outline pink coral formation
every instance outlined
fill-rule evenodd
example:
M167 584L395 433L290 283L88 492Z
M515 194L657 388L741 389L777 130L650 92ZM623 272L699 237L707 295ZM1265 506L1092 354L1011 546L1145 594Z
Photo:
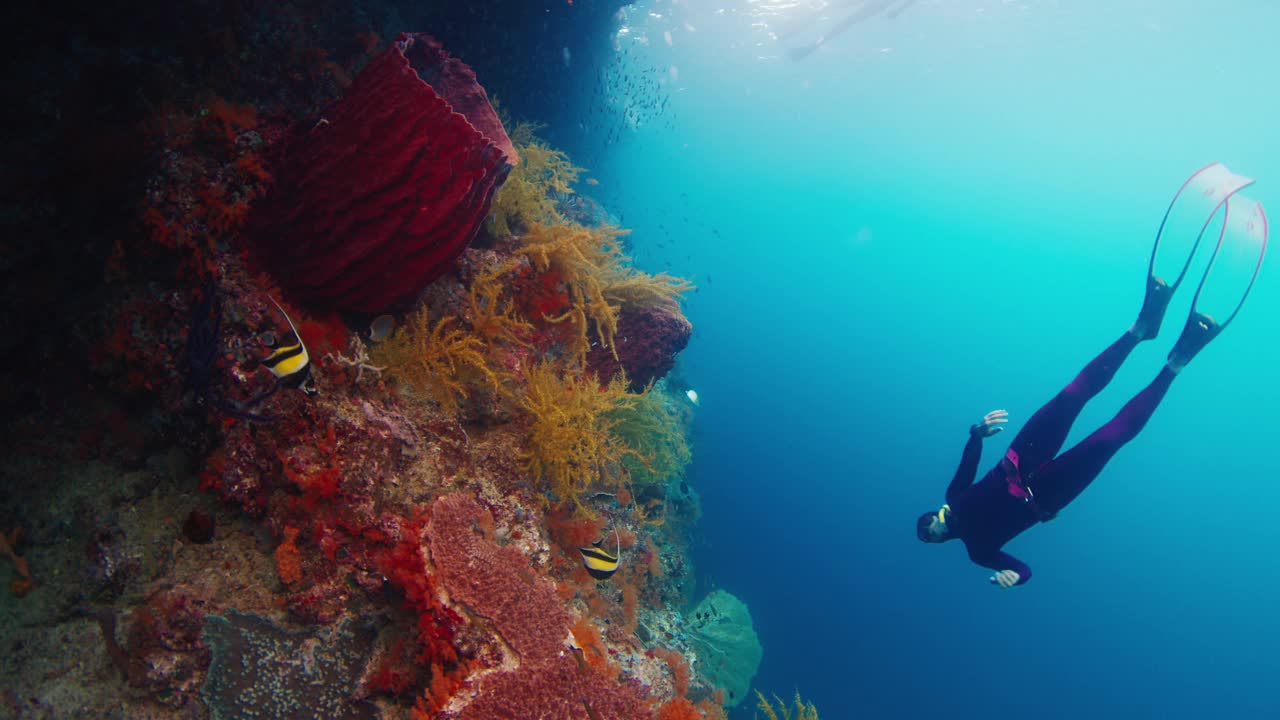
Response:
M495 192L516 160L515 152L475 75L466 65L450 57L430 36L403 33L356 77L349 91L294 141L275 170L276 185L254 209L249 232L268 269L297 299L311 307L373 314L407 307L429 283L447 271L478 230Z
M561 718L565 720L594 720L598 718L641 720L652 717L652 711L643 697L641 688L634 682L620 683L590 669L585 670L567 655L561 656L522 666L519 670L499 672L485 676L478 682L479 690L475 699L461 711L443 715L451 720L522 720L526 718Z
M458 720L493 720L504 718L550 717L588 720L592 717L607 718L643 718L651 716L648 700L638 682L620 682L573 658L567 642L572 621L552 582L530 571L528 560L514 548L500 546L483 536L478 528L493 523L486 510L467 493L454 493L435 501L429 530L431 554L451 599L465 605L470 612L488 619L519 658L519 668L485 674L477 681L475 696L460 709L445 715Z
M531 573L527 559L514 548L499 546L481 536L475 528L487 512L471 497L461 492L438 499L433 506L428 532L432 558L452 598L464 604L473 613L491 620L509 646L524 659L538 659L554 656L564 650L570 624L569 616L551 583Z

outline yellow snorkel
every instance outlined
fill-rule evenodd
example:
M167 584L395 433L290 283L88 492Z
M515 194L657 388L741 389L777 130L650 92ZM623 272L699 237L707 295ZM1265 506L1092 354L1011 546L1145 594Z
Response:
M950 508L948 504L944 504L937 513L936 517L939 523L945 525L946 523L946 513L950 512Z

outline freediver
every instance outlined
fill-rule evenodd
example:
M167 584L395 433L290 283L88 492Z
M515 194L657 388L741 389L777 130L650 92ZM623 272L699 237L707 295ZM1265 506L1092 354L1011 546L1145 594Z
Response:
M1008 418L1004 410L991 411L970 428L968 441L941 508L921 515L916 522L917 539L929 544L961 539L972 562L995 571L989 580L1003 589L1023 584L1031 578L1031 567L1001 549L1005 544L1030 527L1053 518L1091 484L1114 454L1142 430L1172 383L1188 362L1235 318L1256 279L1266 247L1266 219L1261 204L1235 193L1253 182L1231 172L1216 162L1192 175L1174 197L1161 224L1150 259L1144 303L1133 326L1090 362L1069 384L1031 417L1009 446L1003 458L979 482L974 483L983 439L1001 431ZM1139 343L1155 339L1172 295L1182 281L1206 230L1222 207L1226 206L1217 244L1197 290L1187 322L1155 379L1134 397L1110 421L1068 451L1058 454L1075 420L1087 402L1107 385L1125 359ZM1258 243L1257 264L1236 308L1220 324L1196 307L1223 242L1242 235ZM1172 286L1155 274L1156 256L1170 216L1181 199L1192 206L1192 218L1204 221L1180 273ZM1247 258L1252 261L1252 245Z
M795 48L788 48L788 55L794 60L801 60L814 52L825 43L838 36L854 25L884 12L886 17L894 19L916 0L838 0L830 5L814 11L796 21L790 28L777 34L780 40L784 40L811 26L821 19L826 11L834 7L852 8L858 6L851 13L829 28L827 32L809 43Z

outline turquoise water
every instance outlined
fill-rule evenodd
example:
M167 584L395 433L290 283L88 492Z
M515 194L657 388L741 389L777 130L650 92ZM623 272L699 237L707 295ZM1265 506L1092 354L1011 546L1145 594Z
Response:
M591 169L601 193L630 228L641 267L687 275L700 285L686 307L697 330L681 367L702 398L691 477L705 499L696 560L705 588L724 587L749 603L766 652L756 686L785 696L797 689L827 718L1038 717L1197 718L1271 716L1280 627L1275 608L1280 468L1275 455L1277 263L1266 265L1242 314L1179 378L1150 424L1058 520L1025 533L1005 548L1035 568L1032 582L1008 591L995 589L958 543L927 547L914 539L914 517L940 504L971 424L994 407L1010 411L1010 432L987 441L980 473L992 466L1023 421L1131 323L1139 307L1151 241L1170 198L1187 175L1213 160L1259 180L1248 195L1280 210L1280 133L1275 129L1280 3L1235 1L917 2L894 19L871 17L797 62L771 34L794 20L807 4L649 0L628 10L622 69L658 77L670 99L666 112L600 151ZM1067 447L1107 420L1157 372L1180 329L1209 249L1204 247L1157 340L1142 345L1077 422Z

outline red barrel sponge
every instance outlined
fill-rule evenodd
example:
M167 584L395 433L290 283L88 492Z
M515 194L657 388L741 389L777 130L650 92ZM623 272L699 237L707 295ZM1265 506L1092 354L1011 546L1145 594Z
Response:
M346 94L323 112L320 119L289 142L275 171L276 182L251 215L249 235L270 273L297 301L315 309L374 314L408 308L428 284L447 271L475 235L487 213L493 196L518 158L486 94L470 68L444 51L439 43L424 34L402 34L360 72Z

